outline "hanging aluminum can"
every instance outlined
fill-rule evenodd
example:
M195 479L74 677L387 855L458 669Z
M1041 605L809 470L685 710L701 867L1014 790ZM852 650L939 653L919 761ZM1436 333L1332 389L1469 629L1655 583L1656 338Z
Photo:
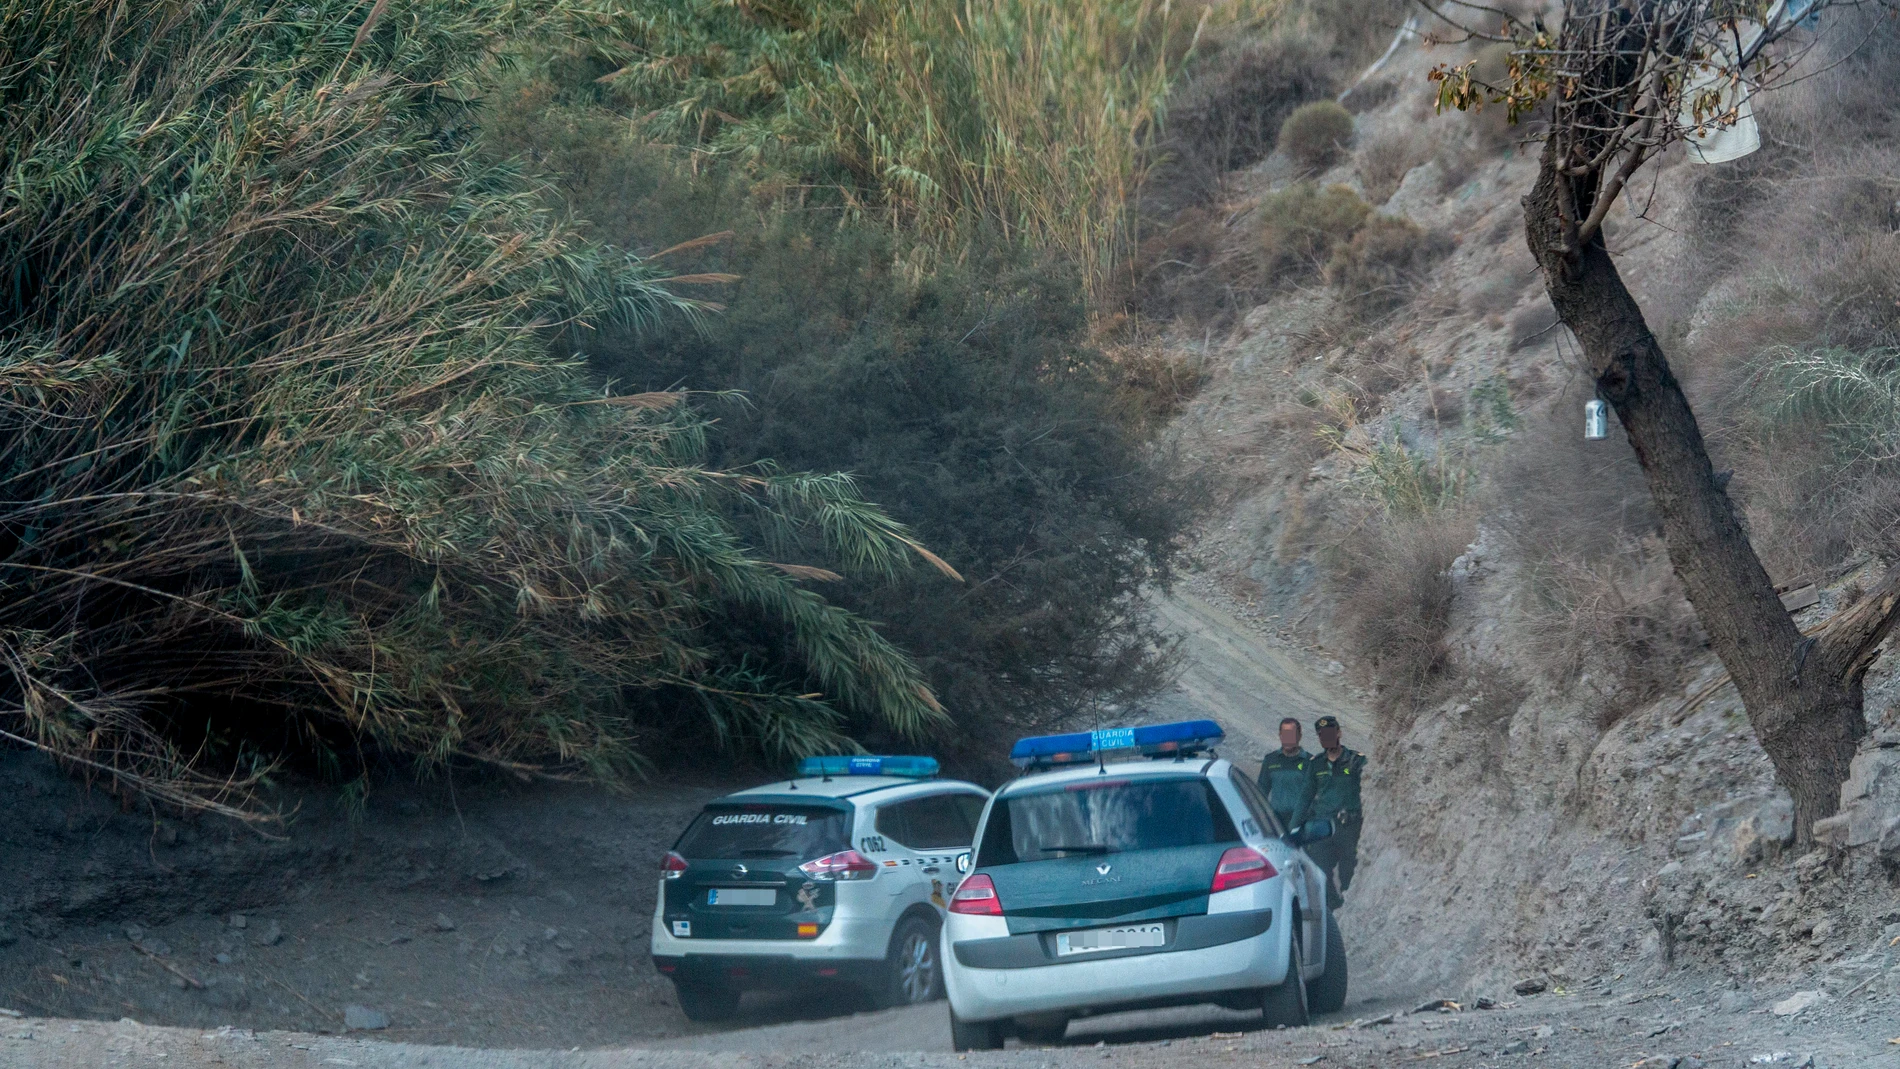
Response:
M1593 441L1606 439L1608 430L1608 406L1602 399L1592 399L1585 404L1585 439Z

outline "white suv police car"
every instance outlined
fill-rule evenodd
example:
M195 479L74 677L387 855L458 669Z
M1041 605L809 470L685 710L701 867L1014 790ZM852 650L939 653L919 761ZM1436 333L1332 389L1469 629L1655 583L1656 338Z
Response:
M1335 1012L1345 1001L1347 972L1343 940L1327 905L1325 876L1299 848L1333 833L1329 820L1315 819L1298 829L1283 829L1251 778L1210 752L1223 733L1211 720L1020 740L1011 758L1030 773L998 790L987 807L969 873L954 892L943 934L945 975L956 1049L997 1049L1011 1030L1031 1042L1059 1040L1072 1018L1098 1012L1197 1003L1263 1009L1267 1026L1305 1024L1310 1011Z
M651 948L656 969L673 980L683 1012L697 1022L732 1016L745 989L805 987L825 980L854 984L885 1006L924 1002L943 994L938 937L949 891L956 886L958 857L968 852L988 792L967 782L934 779L939 763L929 757L817 757L800 762L796 778L732 794L707 805L664 857Z

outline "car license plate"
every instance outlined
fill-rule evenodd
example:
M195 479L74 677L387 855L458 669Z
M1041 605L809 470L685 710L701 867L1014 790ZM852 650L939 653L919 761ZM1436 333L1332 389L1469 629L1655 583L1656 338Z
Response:
M776 900L776 891L772 889L740 888L715 888L708 891L708 905L717 906L772 906Z
M1056 948L1058 956L1063 956L1137 947L1159 947L1165 945L1165 926L1160 923L1144 924L1061 933L1056 936Z

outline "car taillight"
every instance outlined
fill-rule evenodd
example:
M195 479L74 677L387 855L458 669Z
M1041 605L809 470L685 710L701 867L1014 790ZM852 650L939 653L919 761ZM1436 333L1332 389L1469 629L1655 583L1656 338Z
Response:
M682 856L675 852L669 851L664 855L661 867L664 878L669 880L680 878L688 868L688 863Z
M871 879L877 874L877 866L854 850L847 849L802 864L798 869L811 879L821 881L841 881Z
M1277 876L1277 871L1264 855L1250 847L1243 846L1227 849L1219 860L1210 893L1249 885Z
M997 892L990 877L979 873L967 877L954 892L948 907L950 912L969 915L1001 916L1003 912Z

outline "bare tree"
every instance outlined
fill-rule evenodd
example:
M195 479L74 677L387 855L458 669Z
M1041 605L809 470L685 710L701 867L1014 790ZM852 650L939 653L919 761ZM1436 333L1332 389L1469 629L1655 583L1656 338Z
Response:
M1789 81L1815 40L1798 26L1849 0L1764 6L1759 0L1565 0L1556 26L1454 0L1432 13L1469 37L1509 40L1515 44L1506 85L1477 82L1472 64L1434 69L1441 107L1507 106L1513 117L1548 107L1539 174L1524 203L1527 244L1541 268L1550 300L1582 349L1600 397L1613 407L1647 476L1672 563L1720 660L1737 686L1755 732L1794 801L1798 842L1811 841L1814 821L1833 813L1858 743L1865 733L1862 680L1900 610L1900 566L1815 633L1804 635L1782 602L1712 464L1693 410L1602 239L1604 216L1643 165L1676 143L1709 157L1752 134L1750 95Z

